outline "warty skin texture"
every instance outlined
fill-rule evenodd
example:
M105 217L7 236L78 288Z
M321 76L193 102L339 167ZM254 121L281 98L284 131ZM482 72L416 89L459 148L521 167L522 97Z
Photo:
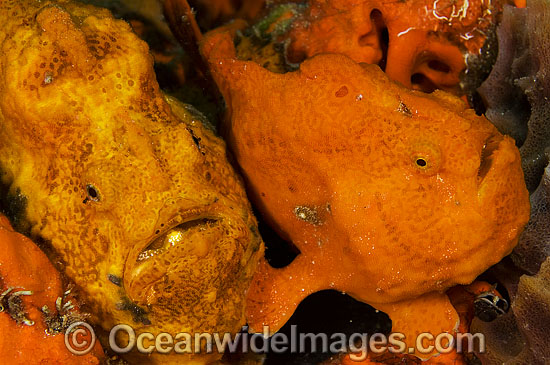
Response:
M263 248L241 181L226 160L225 144L201 123L201 117L190 108L165 95L159 90L146 44L133 33L127 23L114 19L108 11L67 1L1 1L0 6L0 139L0 165L3 183L10 186L10 196L23 195L27 201L22 218L27 223L33 237L39 237L51 248L52 260L59 263L65 275L76 284L82 300L91 314L90 321L108 331L116 323L130 324L137 333L222 332L238 332L244 323L244 304L245 294ZM141 356L138 361L204 363L218 358L221 354L172 356L156 353L151 356Z
M288 320L301 300L311 293L328 288L342 291L387 313L393 321L392 332L403 332L410 341L420 332L442 333L456 331L458 318L444 291L457 284L468 284L512 250L529 216L529 202L518 151L511 138L501 135L485 118L479 117L459 99L443 92L428 94L409 90L389 80L377 66L357 64L343 55L320 55L305 61L299 71L282 74L273 73L252 62L237 60L230 35L222 30L210 33L203 41L202 49L228 105L226 128L228 143L245 175L251 198L264 217L281 236L295 244L302 253L284 269L274 269L264 260L256 274L248 296L247 319L252 328L258 330L266 323L274 333Z

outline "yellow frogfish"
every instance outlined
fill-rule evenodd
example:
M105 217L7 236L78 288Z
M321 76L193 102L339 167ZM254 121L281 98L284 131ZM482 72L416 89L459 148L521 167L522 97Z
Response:
M460 99L441 91L430 94L409 90L392 81L375 65L358 64L343 55L332 54L318 55L303 62L298 71L281 74L270 72L256 63L237 59L233 41L227 32L220 30L208 34L202 42L201 49L225 98L228 116L225 127L229 145L244 174L251 198L267 221L285 239L292 242L301 251L294 261L284 268L273 268L264 260L260 265L248 295L247 318L252 330L261 331L266 324L271 333L277 331L291 316L300 302L311 293L325 289L342 291L387 313L392 321L392 330L405 336L407 348L414 346L415 335L423 332L452 334L458 327L458 316L444 292L456 284L468 284L489 267L511 252L529 216L529 200L522 173L519 154L512 138L501 135L491 123L468 108ZM414 353L424 359L435 354Z
M106 10L67 1L0 1L0 166L2 183L7 187L6 208L15 224L39 240L51 259L73 283L85 310L90 311L90 322L108 332L115 324L128 324L137 334L167 332L177 340L177 334L238 332L245 323L244 312L245 296L263 247L241 180L227 161L224 142L203 125L201 116L193 109L165 95L159 90L148 48L132 31L126 22L116 19ZM205 353L205 343L201 343L200 353L196 354L193 339L183 335L179 354L173 345L169 354L142 355L136 350L124 356L154 363L206 363L221 357L220 352ZM117 345L123 349L128 339L121 336Z

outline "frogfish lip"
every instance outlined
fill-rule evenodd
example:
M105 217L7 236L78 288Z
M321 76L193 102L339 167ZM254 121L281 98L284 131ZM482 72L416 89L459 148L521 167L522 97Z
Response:
M498 151L509 149L509 143L502 143L505 139L503 135L502 135L497 132L495 132L488 137L485 141L481 151L480 160L480 164L478 168L477 177L477 181L479 189L484 186L484 182L492 168L494 169L496 160L499 159L505 158L507 157Z
M521 167L521 159L519 151L515 144L514 140L510 137L494 132L485 142L481 152L480 163L477 175L478 198L482 204L486 203L493 204L493 200L503 194L509 197L514 202L520 202L524 197L526 190Z
M219 219L214 217L202 216L197 216L184 221L183 222L164 230L155 235L155 236L139 254L136 260L138 264L152 259L156 256L163 255L170 249L174 249L176 245L184 245L193 233L203 232L215 225L219 223ZM203 245L201 246L195 244L189 248L190 253L200 255L205 253L204 250L208 248Z
M226 225L224 216L213 209L193 209L177 215L162 225L151 238L132 251L125 264L123 281L125 292L134 303L141 304L151 304L159 294L151 292L153 286L163 280L171 272L171 266L179 262L186 261L185 265L200 265L200 260L206 257L211 250L215 250L218 243L222 240Z

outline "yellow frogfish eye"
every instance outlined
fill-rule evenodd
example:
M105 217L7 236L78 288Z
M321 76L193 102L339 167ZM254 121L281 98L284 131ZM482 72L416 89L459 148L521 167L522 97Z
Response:
M101 200L101 195L98 188L89 182L86 186L86 200L84 201L89 201L100 202Z

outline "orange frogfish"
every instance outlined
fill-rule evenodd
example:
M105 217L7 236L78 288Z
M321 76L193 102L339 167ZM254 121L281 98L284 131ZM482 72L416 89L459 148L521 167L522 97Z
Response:
M491 123L471 110L460 99L441 91L428 94L407 89L393 82L375 65L358 64L343 55L319 55L303 62L298 71L281 74L270 72L253 62L237 60L232 39L225 31L215 31L204 38L201 47L226 101L228 116L225 128L229 145L244 174L251 198L267 221L284 238L293 242L301 252L286 268L274 269L264 260L256 274L248 295L247 318L253 331L267 324L272 333L278 330L292 315L300 301L313 292L331 288L344 292L387 313L393 322L393 331L404 334L408 345L414 345L414 337L421 332L441 333L456 331L459 317L444 292L453 285L470 283L482 272L512 251L529 216L529 200L522 173L519 154L512 138L501 135Z
M206 353L204 340L199 354L186 335L177 340L177 334L238 332L245 323L244 313L245 295L262 252L262 243L241 180L227 161L224 142L203 124L203 117L193 109L163 94L159 89L153 69L153 60L145 43L134 34L126 22L116 19L106 10L69 1L0 1L0 179L8 191L4 206L16 226L37 238L61 271L76 285L74 289L90 316L90 322L108 332L115 324L128 324L137 334L167 332L181 344L177 350L173 343L168 353L139 354L137 350L123 356L152 362L205 363L221 357L220 352ZM118 347L125 347L127 338L119 338Z

